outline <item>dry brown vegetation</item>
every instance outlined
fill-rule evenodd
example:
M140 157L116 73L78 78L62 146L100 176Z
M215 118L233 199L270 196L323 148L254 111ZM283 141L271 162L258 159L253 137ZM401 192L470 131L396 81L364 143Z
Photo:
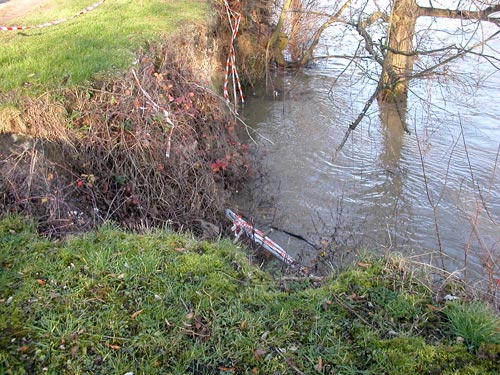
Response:
M84 87L51 91L37 97L19 97L18 93L0 94L3 103L16 103L0 109L0 212L18 212L28 214L37 219L42 232L55 235L84 230L111 219L126 228L147 227L168 224L177 229L189 229L198 234L212 235L218 232L218 224L222 218L228 196L245 178L249 168L245 145L240 144L235 133L236 121L227 108L224 100L209 88L221 86L232 31L222 2L213 3L214 16L207 28L194 25L185 26L160 44L148 46L139 55L133 68L119 77L103 75ZM242 83L250 86L264 74L265 60L264 47L270 31L267 25L270 12L263 1L229 2L235 10L244 14L236 45L237 63Z
M8 109L3 111L1 129L5 133L24 134L13 143L10 135L3 135L4 146L0 152L0 209L5 212L23 212L38 218L43 231L54 234L85 229L109 219L129 228L168 224L176 228L192 229L201 234L206 227L216 230L206 222L217 224L223 212L225 200L232 189L243 180L249 167L246 157L246 147L239 142L234 131L236 124L217 95L207 89L207 59L195 59L197 43L207 43L200 34L189 49L185 36L149 47L139 57L133 69L119 78L105 78L87 88L46 94L39 98L24 98L19 105L20 110Z

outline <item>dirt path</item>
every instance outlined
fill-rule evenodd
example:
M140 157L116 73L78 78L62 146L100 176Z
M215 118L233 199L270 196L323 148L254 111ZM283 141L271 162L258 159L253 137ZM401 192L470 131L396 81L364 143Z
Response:
M0 0L0 26L2 26L6 23L13 19L20 17L27 11L34 8L40 6L48 0Z

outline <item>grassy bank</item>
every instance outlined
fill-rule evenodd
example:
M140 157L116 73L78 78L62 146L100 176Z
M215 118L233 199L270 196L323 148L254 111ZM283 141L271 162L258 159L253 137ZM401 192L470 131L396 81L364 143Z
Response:
M183 23L201 20L205 17L207 2L202 0L165 0L161 1L145 0L115 0L104 2L101 6L88 13L56 26L19 32L11 31L0 32L0 42L2 49L0 56L0 92L22 88L30 93L38 93L49 89L75 85L91 79L97 72L108 72L128 67L134 61L134 52L148 40L157 39L163 34L171 32ZM27 13L23 18L11 21L8 25L33 25L70 17L93 3L93 0L49 0L42 6Z
M189 237L162 230L144 235L133 235L108 227L58 243L48 241L35 235L34 227L15 216L0 220L0 372L7 374L37 373L56 374L233 374L272 374L276 373L305 374L498 374L500 370L500 346L493 343L498 337L496 322L488 310L481 304L446 303L408 269L401 260L364 260L351 268L320 283L314 282L309 278L291 277L274 280L249 264L241 250L226 240L217 243L199 242ZM449 287L443 293L458 292Z

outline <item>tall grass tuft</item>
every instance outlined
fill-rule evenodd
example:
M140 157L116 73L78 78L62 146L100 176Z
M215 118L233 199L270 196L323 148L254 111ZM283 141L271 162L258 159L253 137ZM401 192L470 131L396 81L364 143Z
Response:
M458 302L448 304L444 312L449 321L449 326L453 334L464 339L466 344L470 350L478 350L482 343L500 343L500 335L498 318L487 304L480 302L475 302L466 305Z

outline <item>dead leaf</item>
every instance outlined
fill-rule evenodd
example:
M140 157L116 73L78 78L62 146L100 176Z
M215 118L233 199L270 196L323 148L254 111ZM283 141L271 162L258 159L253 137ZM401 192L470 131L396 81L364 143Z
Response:
M78 350L79 350L79 345L76 345L72 347L70 351L70 354L72 358L76 358Z
M107 343L105 343L105 346L109 347L111 349L116 350L121 349L121 346L119 345Z
M246 328L246 320L245 320L241 322L240 327L241 330L245 330Z
M370 265L372 264L363 262L359 261L361 262L357 262L357 266L361 267L362 268L368 268L372 266Z
M318 358L318 363L315 367L315 368L318 372L322 372L323 368L322 358L320 355Z
M258 349L254 350L254 357L258 360L262 359L260 358L262 357L268 353L268 350L266 349Z
M352 293L348 298L355 301L364 300L365 300L367 296L366 295L362 295L360 296L355 293Z
M144 310L145 309L141 309L141 310L136 311L131 315L131 319L134 319L141 314Z
M219 367L219 370L227 372L235 372L236 368L234 367Z
M97 287L92 290L97 299L101 300L106 299L109 291L109 288L105 287Z
M44 285L47 283L45 281L41 279L37 279L37 283L40 285Z

